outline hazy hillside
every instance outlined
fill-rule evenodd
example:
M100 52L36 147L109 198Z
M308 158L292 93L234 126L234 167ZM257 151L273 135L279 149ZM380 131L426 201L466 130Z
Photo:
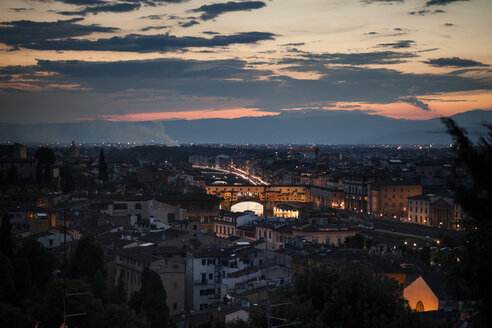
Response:
M74 123L33 124L0 124L0 141L35 142L45 142L49 141L68 142L75 140L82 142L127 142L146 143L153 142L166 144L187 143L231 143L324 144L354 144L447 143L451 141L439 119L434 119L421 121L397 119L355 111L303 111L297 112L283 113L277 116L249 117L234 119L213 119L135 122L86 121ZM492 123L492 111L475 110L452 116L460 125L471 131L482 131L481 123L486 122Z

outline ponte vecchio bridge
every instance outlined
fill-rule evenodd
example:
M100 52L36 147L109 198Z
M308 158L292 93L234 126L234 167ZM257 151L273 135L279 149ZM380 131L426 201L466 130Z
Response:
M309 186L272 185L212 185L206 187L207 194L214 195L221 198L221 209L230 210L233 205L245 202L255 202L264 206L264 215L273 215L273 210L276 205L283 203L295 203L301 205L308 205L311 201L310 189Z

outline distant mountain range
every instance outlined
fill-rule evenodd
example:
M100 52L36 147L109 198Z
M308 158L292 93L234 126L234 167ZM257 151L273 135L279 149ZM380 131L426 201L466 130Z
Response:
M24 143L56 142L67 143L72 141L93 143L106 142L128 142L142 144L153 142L170 145L194 143L233 144L402 144L444 144L452 142L440 119L418 120L392 119L384 116L368 114L360 111L329 111L315 110L310 111L284 112L277 116L247 117L232 119L209 119L135 122L87 121L67 123L13 124L0 123L0 142L13 141ZM461 127L473 132L486 131L481 123L492 123L492 111L474 110L451 116Z

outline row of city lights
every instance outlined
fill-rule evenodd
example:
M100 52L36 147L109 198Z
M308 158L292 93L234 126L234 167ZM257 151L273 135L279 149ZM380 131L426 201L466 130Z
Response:
M263 184L263 185L267 185L267 183L262 180L258 177L252 176L247 176L244 171L240 170L245 173L241 173L224 169L214 167L200 166L194 165L193 167L197 168L206 169L211 169L231 174L235 175L244 179L247 180L254 185Z

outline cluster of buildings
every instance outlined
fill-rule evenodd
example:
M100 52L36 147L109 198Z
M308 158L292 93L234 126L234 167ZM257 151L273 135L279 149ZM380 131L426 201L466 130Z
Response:
M451 172L449 148L434 148L430 146L425 149L421 147L405 149L391 147L392 151L367 147L331 150L316 147L298 148L289 148L282 156L275 152L276 156L246 156L240 153L229 156L222 154L219 160L211 156L200 156L190 157L190 162L196 165L208 165L234 172L238 170L268 183L264 185L240 185L224 182L217 176L217 181L207 184L206 189L207 193L222 198L222 208L229 209L240 201L254 201L263 205L263 210L268 214L277 213L281 207L301 208L333 208L361 213L374 217L450 229L458 229L464 214L458 205L454 204L452 195L449 191L447 178ZM428 204L428 213L415 212L417 204L415 197ZM433 210L429 209L432 202ZM418 206L423 206L419 201Z
M457 230L464 214L442 187L446 165L441 163L421 165L407 157L403 160L386 159L376 161L374 151L365 149L358 158L339 150L334 152L312 147L269 151L267 156L253 152L226 154L189 154L189 162L172 162L153 160L108 159L109 177L113 190L101 192L103 181L98 181L98 157L83 155L73 142L65 151L55 150L56 162L51 166L61 170L68 165L81 176L94 182L97 190L90 190L91 184L75 185L71 192L62 192L63 177L52 173L54 189L20 190L4 181L0 195L0 207L9 217L12 230L18 239L33 238L57 252L67 242L70 250L84 233L92 233L105 249L109 288L123 283L128 299L141 288L141 274L147 267L158 273L166 290L168 307L177 320L185 320L184 326L210 318L197 314L210 312L215 305L226 300L228 304L212 310L227 320L247 318L249 308L267 300L269 287L289 284L295 272L301 271L308 265L327 263L336 266L347 266L353 263L365 263L376 273L385 274L399 281L412 308L425 311L456 307L437 287L443 280L419 263L404 259L401 252L390 245L374 245L359 249L347 249L346 240L358 234L360 229L341 219L336 213L348 211L388 220L393 220ZM23 161L32 163L35 175L36 160L21 144L0 146L0 172L5 179L9 170ZM206 171L192 166L217 167L223 171ZM256 179L235 176L236 169ZM250 181L266 181L256 185Z

